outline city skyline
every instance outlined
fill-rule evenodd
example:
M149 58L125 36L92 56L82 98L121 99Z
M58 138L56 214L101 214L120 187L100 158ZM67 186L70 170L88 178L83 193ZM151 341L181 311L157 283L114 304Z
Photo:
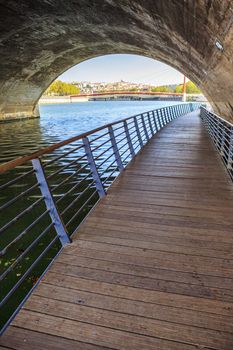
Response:
M144 56L120 54L112 54L98 57L82 62L69 69L57 78L58 79L67 82L81 81L100 82L107 82L105 83L124 81L142 84L148 84L156 86L160 85L179 84L183 83L183 74L171 67L161 62Z

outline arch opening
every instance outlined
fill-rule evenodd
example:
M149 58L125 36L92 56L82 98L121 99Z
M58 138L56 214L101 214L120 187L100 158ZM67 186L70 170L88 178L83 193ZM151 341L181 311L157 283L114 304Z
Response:
M85 60L101 55L117 53L128 53L141 55L161 61L175 68L183 73L198 85L210 102L217 113L231 121L233 106L232 100L233 84L231 77L233 73L232 59L233 55L233 30L231 25L232 11L230 0L206 2L192 2L172 0L168 2L160 1L122 1L118 2L110 0L79 1L78 3L67 1L65 5L62 1L50 2L44 1L37 1L32 5L24 0L18 5L13 1L6 7L2 7L1 13L3 30L0 38L1 44L1 60L2 69L0 75L0 114L1 118L17 116L29 116L36 115L36 103L43 92L55 78L70 67Z
M96 98L107 97L115 99L124 97L140 98L140 94L144 98L164 98L167 92L167 98L181 100L184 87L184 75L180 72L168 65L141 55L116 54L114 55L108 55L100 56L87 60L68 69L55 79L40 96L39 103L46 103L59 102L59 98L63 96L70 96L63 101L70 102L80 101L86 97L92 100ZM201 90L187 77L185 85L188 94L186 99L190 100L195 97L194 95L202 94ZM206 98L200 96L203 102Z

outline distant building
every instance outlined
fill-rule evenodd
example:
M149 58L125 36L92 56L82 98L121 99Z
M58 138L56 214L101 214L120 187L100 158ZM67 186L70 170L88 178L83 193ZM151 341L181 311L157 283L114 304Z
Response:
M152 86L147 84L142 84L138 83L128 82L122 80L118 82L112 82L108 83L104 82L89 82L85 81L79 82L73 82L73 84L79 88L80 88L82 94L83 93L95 93L109 91L118 91L125 90L123 91L130 90L134 89L132 90L148 91L150 90Z

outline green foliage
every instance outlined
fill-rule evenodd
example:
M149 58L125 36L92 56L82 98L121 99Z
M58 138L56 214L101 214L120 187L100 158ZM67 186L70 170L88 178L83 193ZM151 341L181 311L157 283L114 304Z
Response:
M168 86L158 86L153 88L150 90L153 92L173 92L173 90Z
M181 85L177 85L174 91L176 93L182 93L183 91L183 84L179 84Z
M186 93L189 94L200 94L201 92L200 90L193 82L189 81L186 84ZM183 91L183 84L179 85L177 85L175 89L175 92L178 93L182 93Z
M183 91L183 84L179 84L181 85L178 85L174 88L168 85L154 87L150 90L153 92L168 92L172 93L173 92L178 93L182 93ZM186 90L187 94L200 94L201 92L200 90L193 82L189 81L186 84Z
M57 80L53 82L46 91L45 94L48 95L60 95L62 96L67 95L78 94L80 93L80 89L75 86L75 85L63 82L59 80Z
M78 94L80 93L80 89L75 86L75 85L63 82L59 80L56 80L51 84L47 90L46 89L45 95L61 95L59 96ZM154 87L150 90L153 92L165 92L171 93L173 92L178 93L182 93L183 91L183 84L180 84L175 87L167 85L160 86ZM193 82L189 81L186 84L186 90L187 94L198 94L202 92L199 89ZM130 91L134 92L138 91L138 87L134 87L129 89ZM101 92L106 92L106 90L102 90L104 91L98 91Z

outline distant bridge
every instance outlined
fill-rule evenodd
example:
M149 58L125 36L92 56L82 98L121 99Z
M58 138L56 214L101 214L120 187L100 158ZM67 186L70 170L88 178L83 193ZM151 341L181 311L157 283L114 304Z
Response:
M143 95L150 96L177 96L182 97L182 93L168 92L159 92L141 91L129 91L125 90L127 91L109 91L96 93L84 94L72 95L72 97L91 97L108 96L117 95L117 96L125 95L136 96L134 95L145 96Z
M125 100L170 100L168 101L175 100L180 101L184 98L182 93L158 92L151 92L139 91L135 92L129 91L113 91L111 92L105 92L89 94L78 94L67 96L43 96L38 103L42 104L65 103L84 102L88 101ZM206 98L201 94L187 94L186 99L190 101L207 102Z
M127 99L134 100L149 100L153 99L158 100L182 100L184 94L180 93L170 92L158 92L136 91L111 91L109 92L104 92L88 94L81 94L71 95L70 98L70 102L71 102L78 99L97 100L101 100L124 99L129 100ZM188 98L194 100L201 100L203 101L205 99L203 95L199 94L190 94L189 93Z

